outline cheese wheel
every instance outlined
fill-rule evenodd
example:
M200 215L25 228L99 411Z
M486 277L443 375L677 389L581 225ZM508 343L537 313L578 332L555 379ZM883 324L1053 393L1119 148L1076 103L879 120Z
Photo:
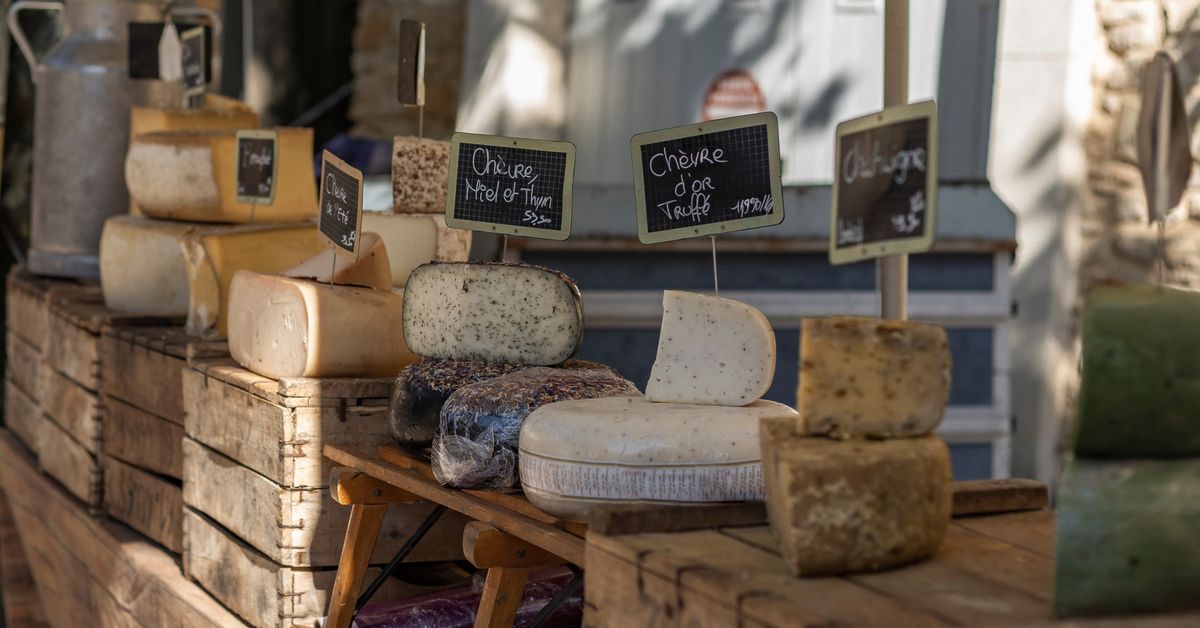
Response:
M642 503L700 504L763 499L764 491L759 440L759 419L772 418L796 421L796 410L764 399L739 407L652 402L642 397L559 402L538 409L526 419L520 438L520 475L525 494L535 506L554 516L584 521L591 506L616 502Z
M214 233L230 228L223 225L207 225L161 220L138 216L114 216L105 222L100 242L100 277L106 307L114 311L139 315L185 317L188 311L189 293L188 271L180 245L180 239L186 235Z
M286 277L309 279L321 283L331 283L339 285L349 285L367 287L390 291L393 287L389 257L381 237L377 233L363 231L359 242L360 252L358 260L352 260L339 256L331 249L327 249L294 267L279 273Z
M740 302L702 294L678 291L664 291L664 310L657 356L646 390L646 399L653 401L734 406L745 406L761 398L771 386L774 374L776 349L774 332L765 316L753 307Z
M158 218L204 222L247 223L253 218L256 222L281 222L306 220L317 216L316 184L312 168L312 130L301 128L278 128L277 178L273 204L256 206L237 202L236 169L236 131L178 131L150 133L137 136L132 140L126 162L126 181L132 198L144 214Z
M397 213L426 213L445 214L446 206L450 143L436 140L398 136L394 138L392 169L393 195L393 210Z
M362 227L364 231L376 232L382 237L387 249L392 272L392 281L395 286L403 287L412 271L418 266L433 261L466 261L469 257L472 238L471 231L446 227L444 214L397 214L364 210Z
M142 134L164 131L202 131L252 129L260 127L260 119L253 109L239 101L218 95L205 93L202 109L172 108L165 109L137 106L131 108L130 140Z
M297 377L395 377L404 367L418 359L405 346L401 329L403 297L389 290L331 285L242 270L234 275L229 294L229 343L231 356L245 368L270 378Z

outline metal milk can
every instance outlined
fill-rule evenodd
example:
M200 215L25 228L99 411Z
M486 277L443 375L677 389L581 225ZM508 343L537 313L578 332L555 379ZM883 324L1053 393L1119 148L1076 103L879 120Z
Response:
M33 70L35 86L35 123L31 203L31 241L27 267L35 274L83 278L99 276L99 241L105 219L128 211L129 201L124 174L132 106L181 107L182 95L180 82L128 78L128 23L133 22L162 22L164 17L162 0L70 0L66 3L21 0L9 7L8 22L13 38ZM63 39L38 63L16 17L24 9L61 10L65 29ZM214 38L219 32L219 20L212 11L201 9L173 10L169 13L201 14L213 20Z

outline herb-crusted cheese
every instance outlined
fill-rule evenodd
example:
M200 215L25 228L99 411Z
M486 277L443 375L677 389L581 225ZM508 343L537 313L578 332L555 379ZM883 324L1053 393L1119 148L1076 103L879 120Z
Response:
M855 436L889 437L922 435L933 431L943 419L951 385L951 357L945 330L936 325L858 317L804 318L802 329L798 402L802 431L840 438Z
M464 262L425 264L412 271L405 288L404 335L409 347L417 354L426 357L537 365L555 365L571 357L579 348L583 335L583 307L578 289L570 278L549 269L520 264Z
M394 138L392 169L393 195L393 209L395 213L445 213L446 207L450 143L428 139L398 136Z
M322 283L331 283L331 275L333 284L358 286L390 291L393 287L389 256L381 237L376 233L364 231L359 241L360 253L357 260L350 260L337 255L332 249L326 249L313 257L279 274L288 277L308 279Z
M774 333L766 317L753 307L737 301L683 291L664 291L664 311L657 356L646 390L646 398L651 401L736 406L748 405L762 397L771 386L774 374L776 349Z

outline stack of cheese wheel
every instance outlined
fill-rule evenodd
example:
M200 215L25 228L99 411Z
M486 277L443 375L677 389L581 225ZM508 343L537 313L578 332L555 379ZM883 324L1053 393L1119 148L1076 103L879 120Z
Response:
M940 544L950 522L952 501L950 459L946 444L932 433L943 419L950 388L950 352L945 330L932 324L853 317L804 319L802 326L798 423L765 422L763 436L769 517L786 561L796 574L804 576L878 570L911 562L931 555Z
M584 520L592 505L620 502L679 504L700 504L763 499L764 491L758 430L759 419L797 419L791 407L761 399L772 383L775 363L775 336L770 324L760 312L744 303L700 294L668 291L664 295L664 314L657 357L644 397L569 401L541 407L527 419L520 436L520 474L526 496L542 510L563 518Z

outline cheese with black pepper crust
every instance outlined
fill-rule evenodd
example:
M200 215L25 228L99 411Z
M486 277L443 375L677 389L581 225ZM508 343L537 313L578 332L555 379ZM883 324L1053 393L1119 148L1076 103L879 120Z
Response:
M405 290L403 323L405 340L413 352L423 357L534 365L555 365L573 356L582 342L584 318L582 301L578 289L568 276L548 269L524 264L462 262L425 264L415 269L409 277Z
M745 406L761 398L771 386L775 368L776 346L774 332L765 316L753 307L737 301L701 294L678 291L664 291L664 311L657 356L646 390L646 398L652 401L731 406Z
M932 432L943 419L951 385L951 357L945 330L938 325L860 317L833 317L829 318L805 318L802 324L801 353L798 407L801 416L800 433L827 435L836 438L859 436L883 437L918 436Z

